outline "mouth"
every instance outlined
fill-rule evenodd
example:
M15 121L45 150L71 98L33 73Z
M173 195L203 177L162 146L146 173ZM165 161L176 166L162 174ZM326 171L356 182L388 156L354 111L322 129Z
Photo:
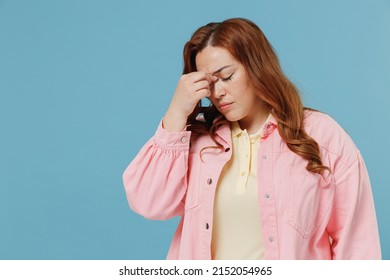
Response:
M230 108L233 103L234 102L222 102L224 103L220 103L218 106L219 109L222 110L226 110Z

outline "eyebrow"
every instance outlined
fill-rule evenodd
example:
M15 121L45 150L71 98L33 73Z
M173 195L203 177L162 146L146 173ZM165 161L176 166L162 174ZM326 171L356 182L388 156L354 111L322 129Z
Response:
M213 72L212 75L215 75L219 73L226 68L233 66L231 65L227 65L225 66L224 66Z

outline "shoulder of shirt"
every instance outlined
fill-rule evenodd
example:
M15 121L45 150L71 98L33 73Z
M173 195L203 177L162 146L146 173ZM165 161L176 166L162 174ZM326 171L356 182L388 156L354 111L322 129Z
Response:
M333 118L326 114L318 111L306 110L305 115L304 124L305 130L308 134L310 136L315 139L319 146L327 152L335 154L346 159L346 160L356 158L359 153L359 151L351 138L348 134Z

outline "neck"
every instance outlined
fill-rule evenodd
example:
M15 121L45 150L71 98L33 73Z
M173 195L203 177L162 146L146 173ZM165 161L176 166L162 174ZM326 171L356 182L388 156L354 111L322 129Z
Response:
M254 134L259 131L266 121L270 113L270 110L266 108L257 108L256 111L251 114L248 114L248 116L238 121L239 125L242 130L246 129L249 135L250 134Z

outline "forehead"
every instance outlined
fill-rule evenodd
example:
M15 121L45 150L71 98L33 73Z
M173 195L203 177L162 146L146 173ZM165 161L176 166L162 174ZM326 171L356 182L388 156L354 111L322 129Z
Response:
M208 73L212 73L219 69L219 68L223 67L227 65L233 65L238 63L230 53L227 49L219 47L208 46L197 54L195 60L196 66L198 71L204 71Z

